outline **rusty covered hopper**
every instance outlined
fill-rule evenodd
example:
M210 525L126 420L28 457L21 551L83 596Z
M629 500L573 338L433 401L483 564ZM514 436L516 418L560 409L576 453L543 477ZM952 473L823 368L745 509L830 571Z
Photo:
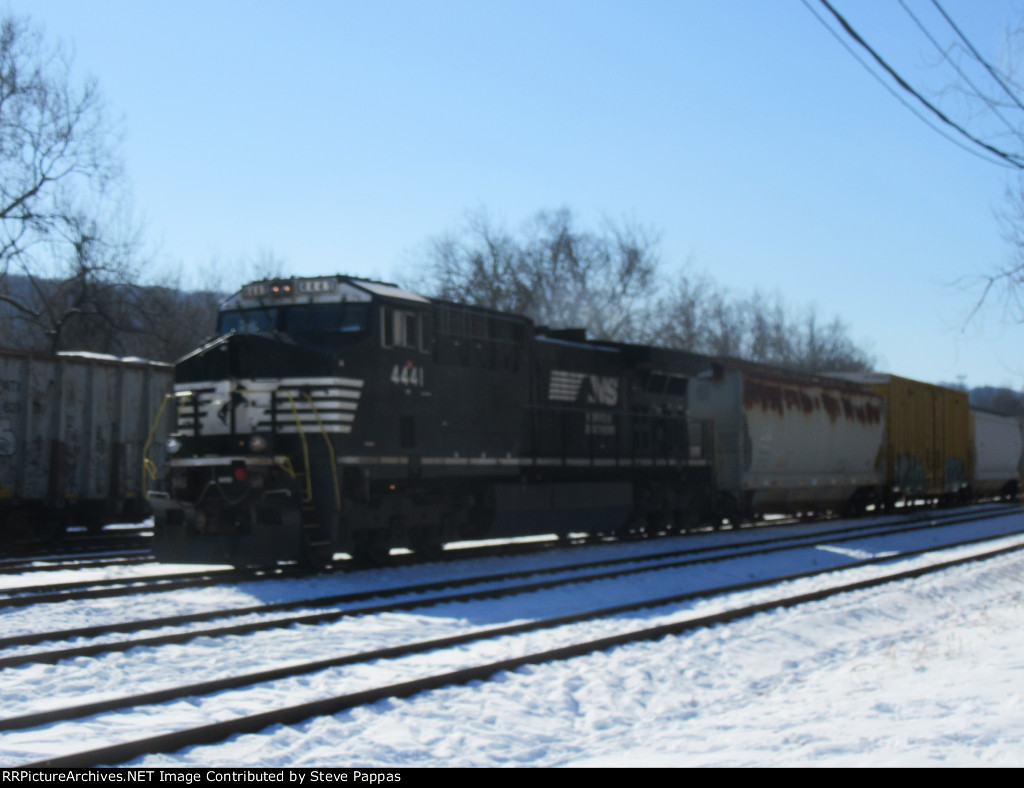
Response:
M691 417L714 419L716 432L716 476L724 507L737 506L740 514L787 513L843 509L849 506L862 506L873 500L883 480L880 462L884 437L884 405L882 396L845 381L790 372L734 360L722 360L712 377L698 381L690 402Z

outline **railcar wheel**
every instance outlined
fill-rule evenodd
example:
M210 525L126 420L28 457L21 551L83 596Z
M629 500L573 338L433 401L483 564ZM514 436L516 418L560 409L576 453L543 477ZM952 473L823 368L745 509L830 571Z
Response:
M64 536L68 523L68 518L66 509L49 508L43 510L36 519L35 534L36 538L48 544L59 542Z
M867 497L862 491L856 491L847 502L845 506L844 516L854 518L863 516L866 514L868 502Z
M727 494L723 494L720 499L719 504L719 510L716 516L715 530L719 530L722 526L722 521L725 520L734 528L738 528L742 520L738 503L732 495Z
M9 543L16 542L30 541L34 535L32 519L25 507L15 507L8 511L3 518L2 522L4 541Z

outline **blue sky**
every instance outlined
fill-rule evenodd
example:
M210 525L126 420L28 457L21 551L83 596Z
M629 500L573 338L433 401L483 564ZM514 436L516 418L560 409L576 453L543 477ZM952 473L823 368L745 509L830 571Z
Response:
M951 284L1003 262L1008 254L994 217L1013 175L952 145L906 110L851 57L798 0L681 0L658 2L443 0L373 2L9 0L7 8L43 27L48 38L74 45L76 74L96 76L111 111L123 119L125 160L138 213L157 252L154 274L180 267L190 286L238 286L242 261L270 252L298 275L339 272L393 279L406 277L428 237L459 226L467 212L482 207L513 230L538 210L569 206L586 227L607 218L634 221L659 230L665 275L701 270L735 292L780 293L793 308L814 305L824 317L840 316L887 370L922 380L1024 386L1024 327L1008 324L996 305L965 327L974 296ZM910 80L933 98L953 78L896 0L834 0L834 5ZM943 0L943 6L988 58L1000 60L1006 27L1024 17L1024 4L1015 0ZM929 0L904 0L944 42L952 39Z

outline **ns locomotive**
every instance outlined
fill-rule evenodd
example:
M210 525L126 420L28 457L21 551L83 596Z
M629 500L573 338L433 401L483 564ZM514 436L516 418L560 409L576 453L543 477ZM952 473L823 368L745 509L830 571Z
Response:
M225 302L218 313L217 337L178 362L175 373L177 425L168 442L168 458L161 486L148 494L155 514L155 553L160 560L259 566L292 561L314 566L327 565L338 551L370 564L382 561L394 546L434 555L454 539L575 531L585 521L591 531L614 532L664 522L675 528L711 517L715 509L711 425L688 417L687 392L691 379L712 373L710 359L655 348L585 342L578 331L538 331L528 318L426 298L392 285L343 276L253 282Z

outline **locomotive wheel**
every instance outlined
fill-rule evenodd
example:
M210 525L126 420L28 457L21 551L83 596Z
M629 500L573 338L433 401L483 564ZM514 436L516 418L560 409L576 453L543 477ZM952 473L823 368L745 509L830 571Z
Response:
M37 519L35 527L35 537L49 544L55 543L63 539L68 523L68 517L66 509L49 508L44 510Z
M386 566L390 561L390 546L388 536L385 532L369 530L361 533L355 537L352 552L353 558L357 566L370 568Z
M656 512L648 512L645 519L644 534L649 538L672 533L673 527L672 514L668 511L658 511Z
M673 509L671 533L687 533L700 527L700 520L695 510L690 507L683 509Z
M411 545L414 552L423 559L429 561L438 561L443 560L445 556L443 539L438 531L429 527L416 530L411 539Z
M646 537L648 533L648 528L647 519L644 514L634 511L627 521L615 531L616 538L622 541L633 541L642 539Z
M300 564L303 569L312 572L321 572L331 567L333 563L333 559L334 551L332 546L312 546L308 545L304 547L300 560Z

